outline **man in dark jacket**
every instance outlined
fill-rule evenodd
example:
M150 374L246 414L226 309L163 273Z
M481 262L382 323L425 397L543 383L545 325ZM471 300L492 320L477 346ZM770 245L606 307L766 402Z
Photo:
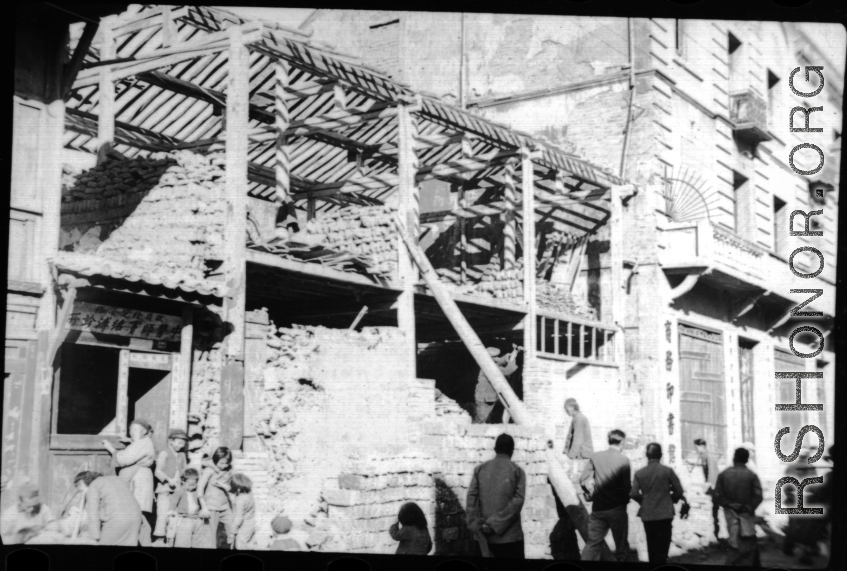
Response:
M501 434L497 439L495 445L496 457L480 465L475 468L467 496L466 510L468 527L473 533L481 532L484 536L491 554L496 558L524 558L524 543L520 517L520 513L524 503L526 488L526 477L524 471L510 459L514 450L514 440L509 434Z
M727 553L726 565L734 565L758 567L760 563L755 528L755 511L763 499L761 484L757 475L746 467L750 452L743 448L737 448L734 454L733 466L721 472L718 476L715 488L714 501L723 508L728 530L730 548Z
M667 561L672 535L672 524L675 513L673 505L683 498L683 489L679 480L673 469L660 463L662 455L661 445L657 443L649 443L646 448L647 466L637 471L634 477L630 497L641 505L638 514L644 526L648 551L649 562L654 565L664 565Z
M622 431L615 429L608 434L609 449L593 454L580 477L580 483L593 503L589 523L589 538L582 552L581 560L601 560L601 546L607 533L611 529L616 548L615 557L616 561L625 561L628 551L628 520L626 508L630 498L629 493L631 489L631 474L630 461L620 452L625 435Z

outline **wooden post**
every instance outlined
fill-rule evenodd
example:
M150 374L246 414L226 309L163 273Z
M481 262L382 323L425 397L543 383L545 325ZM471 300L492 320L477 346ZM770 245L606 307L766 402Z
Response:
M110 65L104 65L100 71L98 114L98 164L105 161L114 144L115 120L115 88ZM100 61L114 60L116 56L116 47L112 29L114 20L111 16L101 20L101 34Z
M504 184L505 204L503 218L504 224L503 237L502 268L509 270L514 269L515 265L516 249L516 221L515 217L516 189L516 178L515 167L517 159L507 161L504 171Z
M557 318L554 321L554 352L556 355L560 355L560 322Z
M127 435L128 423L128 387L129 359L130 351L127 349L122 349L119 354L118 397L116 413L115 430L117 435L122 436Z
M419 190L415 181L419 163L415 150L414 138L417 134L417 125L409 105L401 104L398 109L398 173L399 177L398 202L398 214L413 241L417 244L419 234ZM419 273L402 241L402 237L398 236L398 271L403 290L399 297L397 310L398 326L406 336L413 374L416 374L417 347L416 340L414 302L414 289L419 279Z
M524 330L524 341L525 361L534 356L537 350L536 299L536 275L537 255L535 235L535 207L534 184L534 171L532 159L537 157L537 153L522 147L521 152L522 169L523 219L523 273L524 281L523 288L524 300L527 306L527 315Z
M180 344L180 352L172 355L172 364L170 424L170 428L179 428L187 430L188 426L188 417L190 390L191 369L193 358L193 311L191 307L184 307L182 315L182 326Z
M224 341L224 361L221 373L221 417L220 444L235 449L240 449L243 433L244 405L244 339L246 296L246 240L248 142L249 120L249 52L243 44L240 27L231 27L229 31L230 37L227 102L226 156L227 224L225 231L225 259L227 294L223 301L225 321L231 329Z
M617 326L617 330L613 340L614 344L614 359L621 367L625 359L625 346L623 342L625 319L624 313L625 309L623 274L623 206L621 197L624 187L618 186L612 186L610 190L611 214L609 222L610 234L610 247L611 269L610 273L612 306L611 319ZM604 320L609 321L605 315Z
M467 220L463 217L459 217L458 220L460 256L460 284L464 285L467 280L467 270L468 266L467 257ZM466 206L464 182L458 187L458 205L463 210Z

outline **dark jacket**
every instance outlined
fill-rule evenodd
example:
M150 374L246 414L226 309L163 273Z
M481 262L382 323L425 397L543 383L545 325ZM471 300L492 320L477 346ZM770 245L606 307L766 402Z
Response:
M682 498L683 490L679 479L672 468L660 464L659 460L650 459L647 466L637 471L634 477L630 497L641 505L637 515L644 521L650 521L674 519L675 513L673 505Z
M494 530L494 534L486 536L487 542L493 544L523 541L520 513L524 503L526 490L526 477L524 471L505 454L497 454L495 458L480 465L475 468L467 496L467 522L469 527L475 526L479 518Z
M594 453L589 460L580 477L580 484L588 491L593 503L592 509L601 511L627 505L630 499L631 483L631 470L629 460L618 450L613 447L603 451Z
M763 500L761 484L757 475L743 464L735 464L734 466L725 470L718 475L714 495L714 502L723 507L731 507L730 504L740 504L746 512L753 513Z
M393 540L400 542L396 552L397 555L409 554L412 555L426 555L432 550L433 544L428 529L409 525L399 528L399 523L395 523L390 528L389 532Z
M575 411L566 441L564 451L570 459L584 459L589 458L594 451L589 422L586 416L579 411Z

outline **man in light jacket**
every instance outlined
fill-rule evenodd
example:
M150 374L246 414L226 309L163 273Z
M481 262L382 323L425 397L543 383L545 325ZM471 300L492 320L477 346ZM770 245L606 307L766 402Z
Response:
M622 454L622 444L626 436L621 430L615 429L608 433L609 449L592 455L580 477L580 483L593 503L588 525L589 536L581 555L582 560L601 560L601 547L607 533L611 529L616 548L614 559L609 555L610 560L625 561L629 552L627 504L630 500L629 494L631 490L631 469L629 459Z
M673 469L660 463L662 452L661 444L651 442L646 448L647 466L637 471L634 476L630 497L641 505L637 515L641 518L645 531L649 563L656 565L665 565L667 559L672 537L672 523L675 515L674 504L683 498L683 489L679 480Z
M759 553L755 530L755 510L763 500L761 484L757 475L746 467L750 452L743 448L737 448L734 454L733 466L718 474L714 496L715 502L723 508L728 530L730 548L727 553L726 565L759 566Z
M466 510L468 527L473 533L481 532L493 557L524 559L524 541L520 513L524 503L526 490L526 477L524 471L510 459L514 450L514 440L509 434L501 434L497 439L495 445L496 457L480 465L475 468L467 496Z
M565 402L565 409L566 413L571 419L571 423L565 446L564 452L571 460L584 460L590 457L594 453L590 426L587 417L582 413L576 400L572 398L568 398Z

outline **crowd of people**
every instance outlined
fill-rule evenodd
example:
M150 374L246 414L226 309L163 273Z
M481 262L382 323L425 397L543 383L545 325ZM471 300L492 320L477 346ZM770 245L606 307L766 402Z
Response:
M130 424L128 445L120 450L106 440L102 444L112 457L113 475L86 470L79 472L73 479L75 493L57 516L41 499L37 485L25 484L18 488L17 503L0 513L0 535L4 544L33 543L90 543L102 545L210 548L245 550L252 548L256 530L255 505L250 477L232 470L232 452L226 447L218 447L210 457L203 459L201 470L187 466L185 451L189 435L182 429L172 429L168 435L167 446L157 454L152 439L152 429L145 420L137 419ZM268 548L276 550L304 550L300 542L287 536L292 528L291 520L281 515L271 522L274 540Z
M4 544L88 542L103 545L210 548L243 550L261 548L253 543L256 532L255 507L251 481L246 475L233 471L231 450L221 446L202 461L200 470L187 466L184 452L188 438L185 430L171 429L166 449L155 453L149 423L136 419L130 427L130 444L120 451L104 442L114 461L116 475L82 470L73 480L77 492L59 516L41 501L38 488L30 483L18 487L18 502L0 514L0 532ZM580 502L590 513L582 530L584 546L580 553L576 536L578 526L553 490L560 520L556 527L561 544L557 559L627 561L629 556L627 505L637 501L646 539L649 563L660 565L667 562L675 517L686 518L690 509L679 478L672 468L662 464L662 446L654 441L646 446L647 465L632 474L630 460L622 452L626 434L618 428L607 433L608 449L594 453L590 425L574 399L567 399L564 408L573 421L564 448ZM467 527L476 540L478 556L500 558L524 558L524 541L520 518L526 492L526 472L511 459L516 445L509 434L501 434L495 441L494 458L475 467L466 498ZM749 467L750 451L745 446L735 450L731 466L719 472L715 454L709 452L705 439L695 439L694 443L711 504L715 536L720 532L719 511L722 507L728 534L727 561L729 565L759 566L756 525L768 529L765 520L755 514L764 497L758 475ZM425 515L417 503L404 503L388 533L399 544L395 554L428 555L434 548ZM799 543L806 558L825 532L826 520L792 516L785 531L784 551L789 555ZM273 539L268 549L298 552L306 548L291 535L292 522L281 514L271 521ZM799 480L817 475L809 460L810 450L805 448L787 473ZM831 471L810 498L829 507L832 486ZM797 503L796 495L786 488L782 505ZM614 542L614 553L605 542L610 531ZM678 515L674 506L682 501ZM831 446L828 461L835 455Z

